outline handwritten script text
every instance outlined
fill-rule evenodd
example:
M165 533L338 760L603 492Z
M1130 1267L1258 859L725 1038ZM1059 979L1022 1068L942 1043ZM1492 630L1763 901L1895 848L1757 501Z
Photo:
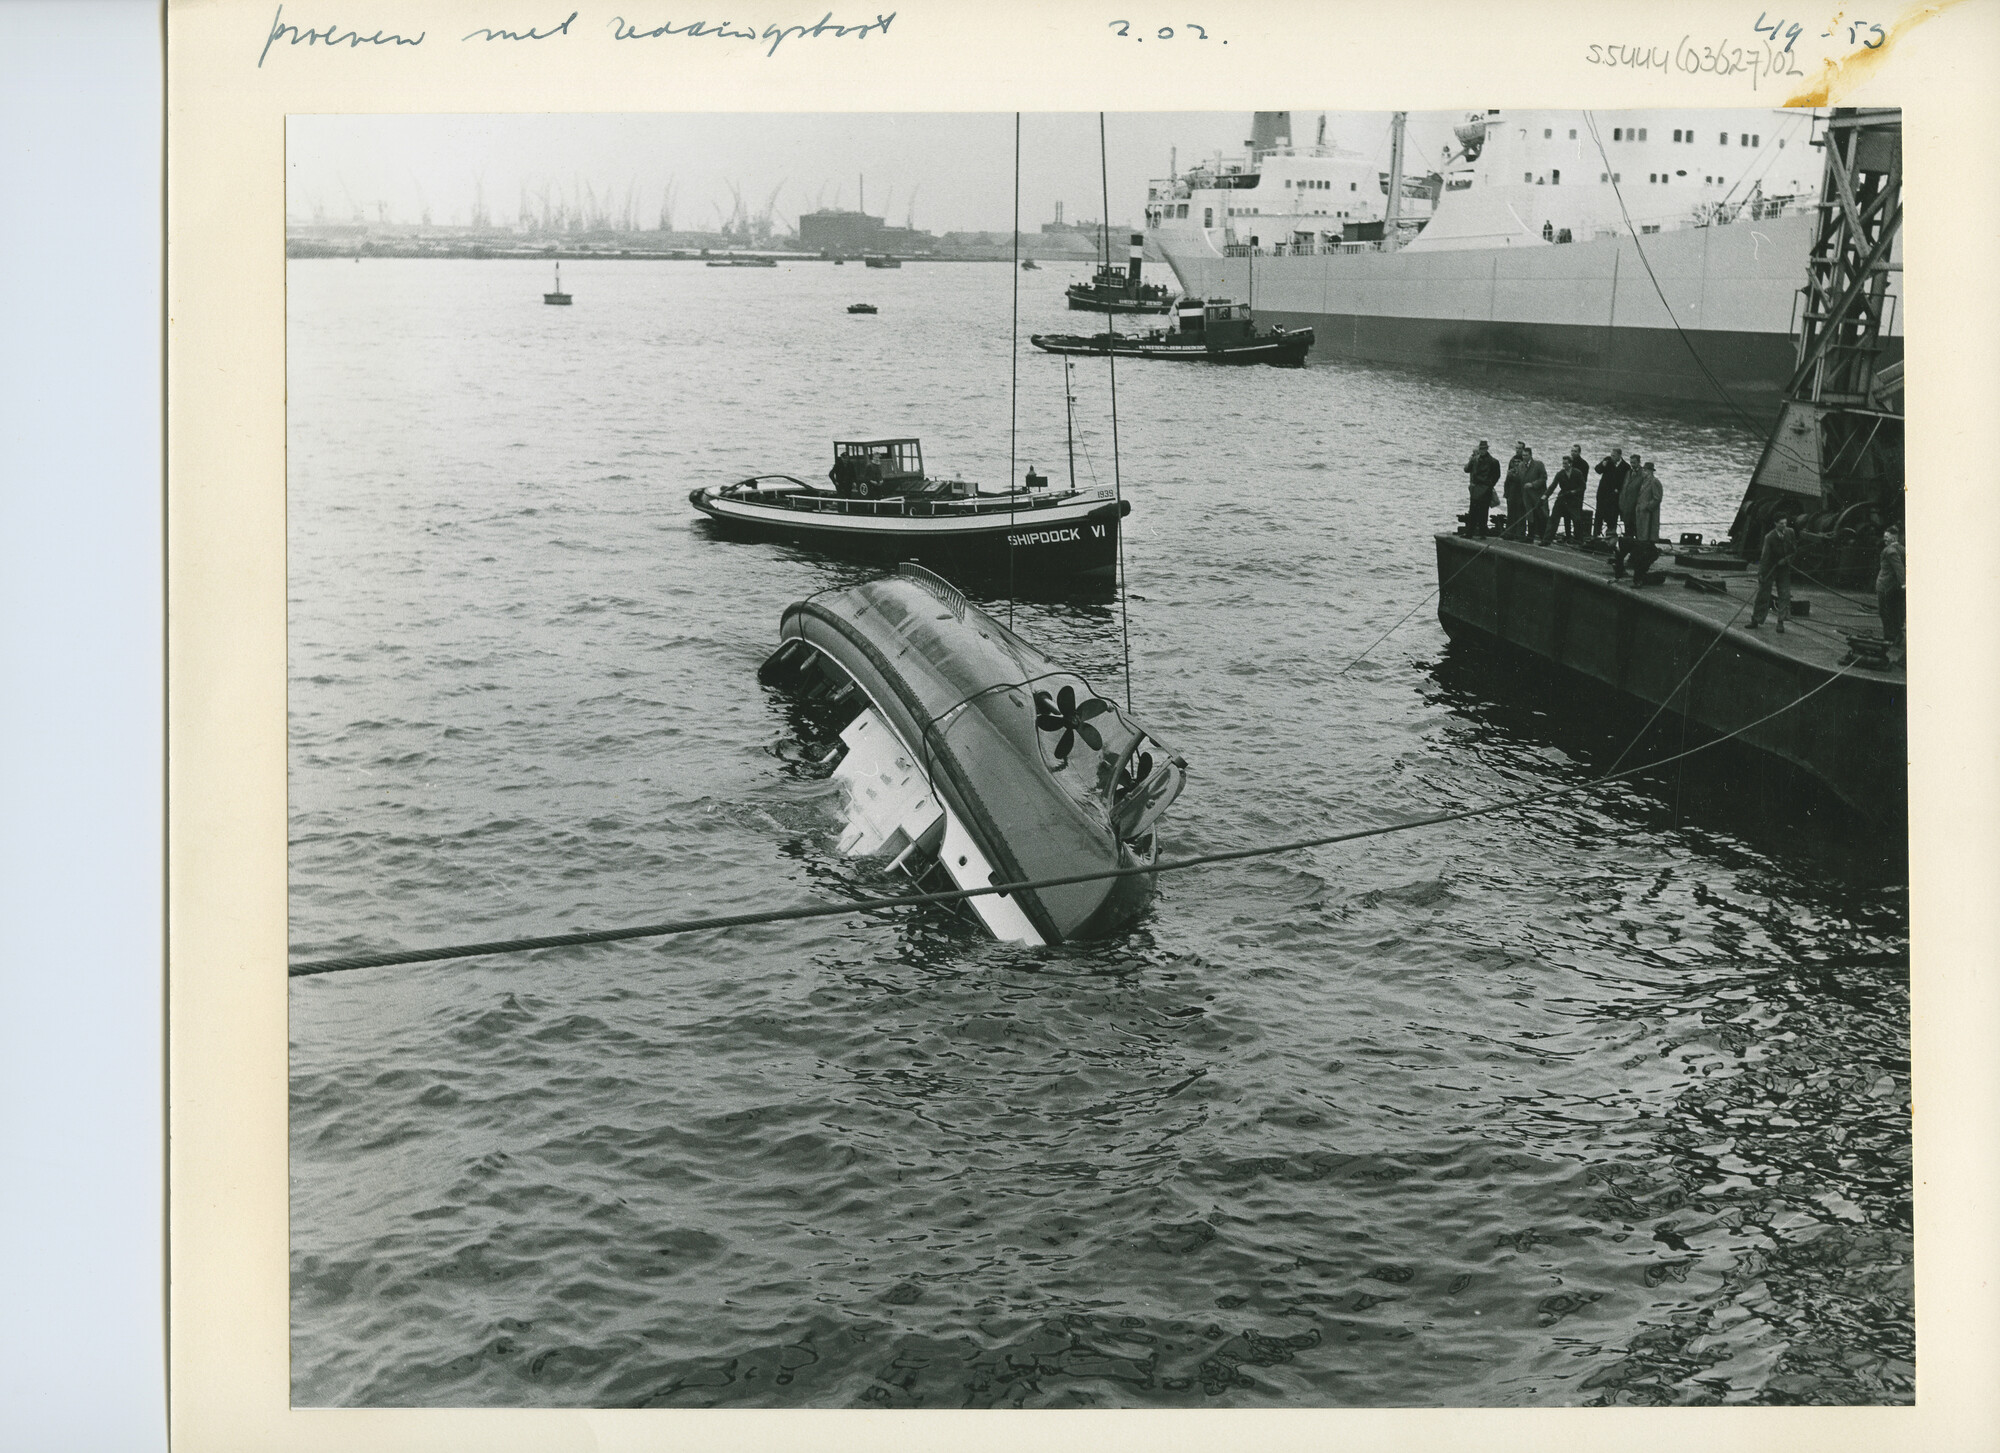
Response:
M872 32L885 34L896 17L896 11L885 16L878 13L872 22L850 25L834 25L831 11L812 26L787 26L765 25L760 33L753 21L746 29L726 20L712 24L704 20L691 21L678 26L668 22L644 30L617 15L612 22L614 39L625 40L679 37L769 42L768 56L773 55L788 38L817 39L828 35L838 38L849 36L864 39Z

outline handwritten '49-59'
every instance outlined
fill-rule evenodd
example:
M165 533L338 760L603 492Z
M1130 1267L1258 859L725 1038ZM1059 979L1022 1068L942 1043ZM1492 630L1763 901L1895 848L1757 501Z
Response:
M1115 20L1107 23L1109 28L1116 28L1119 38L1131 38L1141 43L1146 37L1142 34L1134 36L1131 32L1132 22L1125 20ZM1204 41L1210 38L1205 27L1191 22L1183 22L1183 29L1194 32L1194 38ZM1161 40L1171 40L1177 35L1173 26L1162 26L1156 32L1154 38ZM1221 44L1227 45L1229 41L1225 40Z
M1768 35L1774 43L1781 35L1785 42L1779 54L1790 52L1794 43L1803 33L1800 25L1782 20L1767 23L1766 12L1761 11L1753 27L1757 33ZM1845 26L1847 43L1869 49L1877 49L1886 43L1887 36L1882 26L1865 21L1854 21ZM1831 29L1822 33L1822 38L1831 38L1835 32ZM1867 38L1871 32L1874 38Z

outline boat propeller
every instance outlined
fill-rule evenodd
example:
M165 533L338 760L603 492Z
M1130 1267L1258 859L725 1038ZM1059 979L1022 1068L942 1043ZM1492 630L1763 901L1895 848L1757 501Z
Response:
M1114 796L1121 797L1144 783L1153 773L1154 759L1151 753L1142 749L1134 756L1128 759L1115 790Z
M1111 709L1109 702L1093 697L1079 704L1073 687L1065 684L1053 698L1045 691L1035 691L1036 727L1043 732L1062 732L1052 751L1056 759L1065 764L1078 737L1093 750L1101 750L1103 743L1101 735L1089 720Z

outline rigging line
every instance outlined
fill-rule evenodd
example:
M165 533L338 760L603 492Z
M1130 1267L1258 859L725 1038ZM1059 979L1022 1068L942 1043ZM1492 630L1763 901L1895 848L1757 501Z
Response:
M1020 188L1021 114L1017 111L1015 118L1014 139L1013 254L1012 267L1012 331L1010 343L1010 454L1009 477L1008 609L1007 622L1010 630L1014 625L1016 503L1018 412L1018 339L1020 276L1020 237L1019 212Z
M1474 554L1450 576L1434 586L1394 623L1334 674L1336 679L1361 662L1378 646L1411 618L1426 604L1487 553L1495 543L1510 537L1517 523L1511 519L1508 527L1497 535L1487 537ZM1524 514L1519 522L1524 531L1528 516Z
M1116 511L1118 587L1120 607L1121 643L1128 714L1132 710L1131 654L1129 644L1129 613L1124 553L1124 511L1120 470L1116 374L1116 311L1107 312L1108 339L1107 358L1109 367L1112 461ZM1100 112L1100 151L1102 198L1108 265L1109 261L1108 225L1108 151L1105 136L1105 114Z
M1843 666L1813 688L1761 717L1677 755L1606 774L1583 782L1422 817L1260 847L1227 850L1152 864L949 891L804 906L649 925L452 946L447 948L353 955L288 965L288 977L297 978L343 971L548 948L590 945L703 931L963 901L970 898L1182 870L1301 851L1497 814L1581 794L1609 783L1659 769L1718 747L1796 708L1847 675L1852 666Z
M1729 620L1718 629L1714 638L1676 685L1663 699L1660 705L1613 762L1614 771L1638 744L1679 693L1683 691L1701 666L1751 603L1747 600L1739 603Z
M1653 269L1623 196L1621 184L1615 179L1610 183L1638 256L1676 332L1697 368L1720 399L1752 433L1765 435L1773 447L1802 465L1813 467L1814 462L1774 439L1772 430L1758 425L1729 394L1701 357L1693 341L1682 326ZM1616 176L1592 111L1585 110L1584 119L1604 164L1606 176Z

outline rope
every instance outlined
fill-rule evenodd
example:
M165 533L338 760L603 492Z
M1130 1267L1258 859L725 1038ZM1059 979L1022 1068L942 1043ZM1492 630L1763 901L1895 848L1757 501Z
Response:
M1660 705L1614 761L1613 771L1620 765L1677 695L1686 687L1696 672L1749 605L1747 601L1739 604L1736 610L1673 689L1664 698ZM1686 714L1683 710L1684 724Z
M1132 712L1131 657L1129 643L1129 609L1126 596L1122 486L1120 471L1116 375L1116 311L1107 313L1111 429L1113 450L1114 499L1118 506L1117 533L1117 558L1121 640L1127 712ZM1100 149L1102 200L1106 243L1107 266L1109 261L1108 222L1108 153L1105 136L1105 115L1100 111Z
M1228 850L1147 865L956 890L698 918L649 925L502 940L440 948L353 955L289 965L288 977L297 978L353 970L549 948L598 944L695 932L958 902L975 897L1184 870L1215 864L1286 854L1493 815L1581 794L1617 781L1671 765L1728 742L1796 708L1849 673L1851 666L1845 666L1790 702L1726 734L1675 755L1579 783L1423 817L1259 847Z
M1638 231L1626 206L1622 191L1592 112L1584 111L1586 124L1603 161L1606 175L1614 177L1611 185L1638 256L1678 336L1686 347L1692 361L1719 398L1751 433L1766 433L1772 446L1802 465L1816 467L1815 463L1775 439L1774 432L1758 424L1730 395L1708 367L1680 322L1651 265Z
M1020 197L1021 115L1016 112L1014 134L1014 190L1012 284L1012 330L1010 342L1010 433L1008 582L1007 623L1010 631L1014 625L1016 504L1018 409L1018 345L1020 253L1019 201Z

